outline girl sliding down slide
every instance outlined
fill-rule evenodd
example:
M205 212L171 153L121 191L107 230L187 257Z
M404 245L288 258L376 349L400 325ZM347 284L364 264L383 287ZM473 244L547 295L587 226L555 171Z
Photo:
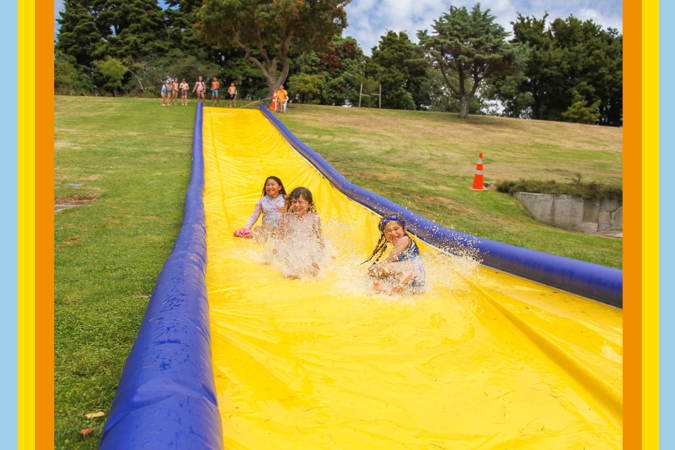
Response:
M285 206L286 192L282 182L277 176L271 176L266 179L264 184L262 193L263 195L256 204L252 214L244 227L235 231L233 236L244 238L250 238L255 237L258 242L263 242L273 235L274 231L278 224ZM262 225L257 227L252 231L251 229L258 219L261 214L263 215L262 221Z
M307 188L299 187L293 190L286 200L286 210L279 223L278 232L276 236L277 240L273 253L274 262L288 278L298 279L305 275L314 277L320 272L320 264L323 259L325 247L322 234L320 219L316 211L311 192Z
M425 273L423 261L420 255L419 248L416 243L407 233L407 228L404 220L399 215L390 215L381 219L378 226L382 234L375 249L371 255L365 262L370 261L379 252L375 262L368 268L368 275L377 280L372 283L376 291L389 294L396 293L420 293L424 291L425 285ZM378 263L390 243L394 246L385 261Z

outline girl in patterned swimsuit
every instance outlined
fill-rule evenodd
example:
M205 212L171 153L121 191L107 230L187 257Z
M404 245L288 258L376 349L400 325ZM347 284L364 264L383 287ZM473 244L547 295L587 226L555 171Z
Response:
M420 293L424 291L425 285L425 275L424 264L417 243L408 235L405 221L399 215L390 215L380 219L379 228L382 233L375 249L366 262L370 261L379 252L375 262L368 268L368 275L377 280L372 283L376 291L390 294L394 292ZM378 262L391 242L393 248L387 258L382 262Z
M282 182L277 176L271 176L266 179L262 192L264 196L259 199L255 206L254 210L247 222L243 230L237 230L234 236L243 237L250 237L251 229L262 213L262 225L254 228L251 232L258 242L263 242L273 235L274 231L278 224L285 206L286 192Z

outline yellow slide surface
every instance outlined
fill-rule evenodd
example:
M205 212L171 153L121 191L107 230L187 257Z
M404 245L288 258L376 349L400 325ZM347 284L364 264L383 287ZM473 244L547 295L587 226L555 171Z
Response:
M367 265L357 266L370 255L379 237L377 216L338 191L286 142L260 111L204 108L205 200L208 247L207 287L211 314L212 357L226 449L617 449L622 447L622 311L485 267L467 258L449 256L421 243L427 274L427 292L409 297L376 295L364 276ZM303 185L313 192L330 255L317 278L302 280L285 279L277 268L265 263L265 249L251 240L233 238L233 231L244 226L262 192L264 180L272 174L281 178L287 191Z

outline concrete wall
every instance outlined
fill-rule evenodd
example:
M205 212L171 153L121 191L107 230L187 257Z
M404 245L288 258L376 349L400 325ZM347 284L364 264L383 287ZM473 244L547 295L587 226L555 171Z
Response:
M622 230L622 201L614 199L583 199L575 196L532 193L521 193L514 193L514 197L522 203L535 220L553 226L573 231L588 233L594 233L609 230Z

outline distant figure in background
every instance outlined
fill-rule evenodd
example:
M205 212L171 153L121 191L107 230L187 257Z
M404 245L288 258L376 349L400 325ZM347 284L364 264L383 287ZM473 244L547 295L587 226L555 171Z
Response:
M288 94L286 90L284 89L283 85L280 85L279 89L277 92L278 100L277 104L278 108L277 107L279 113L284 112L285 114L286 110L286 104L288 100Z
M230 102L230 107L232 107L232 103L234 100L234 107L236 107L236 101L238 92L234 82L231 82L231 84L229 88L228 87L228 91Z
M179 85L177 79L174 79L172 85L172 97L173 105L176 105L176 102L178 94Z
M166 81L164 81L161 88L161 93L162 101L161 106L166 106L165 103L167 94L167 90Z
M189 89L189 86L185 79L183 79L179 87L180 87L182 96L182 105L185 106L187 105L187 97Z
M214 106L214 101L218 102L217 103L217 106L220 106L219 101L219 96L218 98L220 84L216 77L214 76L211 84L212 98L212 106Z
M166 97L166 105L169 106L171 105L172 93L173 85L173 81L170 77L167 79L166 86L166 92L167 90Z
M277 90L275 90L273 91L271 107L272 111L277 111L278 99Z
M202 76L199 76L199 80L198 80L193 88L192 92L194 93L196 89L197 93L198 102L201 101L203 102L204 100L205 84L202 80Z

